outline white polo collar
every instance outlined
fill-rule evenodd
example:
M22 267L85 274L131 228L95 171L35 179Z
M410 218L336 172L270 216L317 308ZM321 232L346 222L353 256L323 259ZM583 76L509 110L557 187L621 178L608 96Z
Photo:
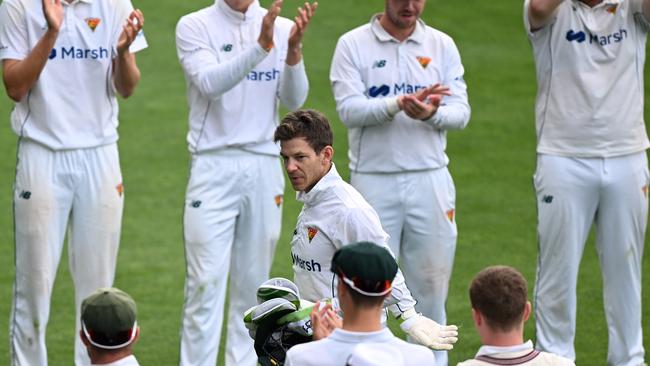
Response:
M518 353L533 350L533 344L531 340L528 341L519 345L509 346L504 347L502 346L493 346L485 345L480 347L475 357L487 355L503 354L507 354Z
M252 15L260 8L259 0L255 0L250 4L245 13L240 12L232 9L224 0L216 0L216 4L220 11L224 13L228 17L233 20L237 21L242 22L252 19Z
M379 13L374 15L373 15L370 21L371 29L377 38L381 42L388 42L393 41L398 43L400 42L391 35L381 26L380 21L380 17L384 14ZM419 44L424 42L426 24L424 22L420 17L417 20L416 26L413 32L405 41L413 41Z

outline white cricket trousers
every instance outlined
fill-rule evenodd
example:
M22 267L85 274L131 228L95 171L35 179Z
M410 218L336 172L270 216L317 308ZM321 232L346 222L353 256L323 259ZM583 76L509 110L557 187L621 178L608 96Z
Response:
M646 152L611 158L573 158L548 155L538 155L534 183L537 197L539 253L535 294L537 337L537 348L575 360L574 338L576 326L576 289L579 265L592 223L596 225L596 246L603 277L604 302L608 331L608 365L625 366L638 366L643 364L644 352L642 341L641 314L641 266L648 210L648 187L649 177ZM602 333L599 338L607 339Z
M258 286L268 278L275 248L281 229L282 200L284 189L284 179L280 162L277 156L255 154L235 149L229 149L192 155L190 178L186 194L184 213L184 232L186 261L187 267L180 350L180 364L184 366L214 366L218 355L228 281L230 277L228 320L225 365L252 366L257 364L253 343L243 322L243 313L256 303L256 291Z
M397 257L407 285L417 302L416 309L423 314L441 324L446 324L445 304L453 265L457 236L455 213L455 187L447 167L437 169L411 172L389 173L351 173L351 183L364 197L377 212L383 227L390 237L388 245ZM447 365L447 351L435 352L436 365Z
M68 238L69 269L74 283L76 312L75 365L89 365L90 361L79 337L80 321L80 305L83 299L98 288L112 286L114 277L119 243L123 205L123 191L117 146L115 143L95 148L53 151L35 142L22 139L19 144L14 193L15 258L16 270L10 328L11 365L32 366L48 365L45 337L50 311L50 300L66 233Z

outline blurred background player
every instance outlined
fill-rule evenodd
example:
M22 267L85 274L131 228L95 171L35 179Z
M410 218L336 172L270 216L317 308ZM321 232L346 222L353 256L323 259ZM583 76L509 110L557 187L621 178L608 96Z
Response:
M394 336L389 329L382 324L382 315L384 311L384 300L390 296L392 282L398 270L397 264L391 253L385 248L373 243L363 242L343 246L336 251L331 261L331 271L337 275L337 291L339 304L343 313L343 324L324 339L294 346L288 351L285 365L307 366L312 365L365 365L369 364L386 365L432 365L434 361L433 353L423 346L410 344Z
M643 112L644 96L643 74L650 4L648 0L525 0L524 17L526 30L534 51L538 87L536 103L537 165L534 179L537 201L539 256L535 294L536 304L537 345L539 349L555 353L575 360L574 340L576 325L576 289L579 265L592 223L596 224L596 245L603 277L604 301L609 343L607 361L608 365L635 366L642 364L644 359L641 318L641 267L648 211L648 184L649 176L646 150L650 145L645 128Z
M280 142L282 156L287 174L303 206L298 218L291 244L291 251L295 282L299 289L302 298L312 302L337 296L334 284L335 274L328 267L336 250L347 244L362 241L369 241L388 248L388 236L382 228L376 212L352 186L343 181L332 162L333 152L333 136L329 122L323 114L314 110L300 110L286 115L276 130L274 139ZM400 323L401 328L416 342L434 349L445 350L452 349L457 339L457 327L441 325L417 312L415 308L416 301L411 294L399 269L390 295L385 304L391 313Z
M82 301L81 309L81 320L82 328L80 332L80 338L85 346L92 365L119 366L139 366L132 350L133 346L139 337L139 329L136 318L137 310L134 300L126 293L116 288L100 288Z
M339 116L348 129L351 183L378 213L383 227L390 236L389 245L398 258L410 289L418 300L417 309L441 324L446 322L445 304L455 251L457 234L455 215L455 186L447 168L449 160L445 152L447 130L463 129L468 123L470 114L463 68L457 48L449 36L426 25L420 17L427 0L386 0L384 12L373 16L370 22L345 34L339 39L332 62L330 76ZM437 364L445 366L448 357L443 352L436 354Z
M112 286L119 244L123 206L123 187L117 146L118 107L116 92L125 98L133 93L141 77L134 53L148 46L141 32L144 21L142 13L134 8L129 0L74 1L70 0L5 0L0 7L0 55L6 92L16 103L11 115L12 130L19 136L14 196L15 246L16 274L10 328L10 365L47 366L45 332L49 317L51 293L66 233L68 237L69 266L75 288L75 304L78 316L81 300L98 287ZM82 366L89 363L82 342L75 336L75 363Z
M181 18L176 28L176 41L178 56L185 75L189 107L189 131L187 138L192 157L184 211L184 234L187 269L180 350L180 365L215 365L218 354L229 270L233 268L229 298L230 303L226 350L226 365L254 365L256 360L252 342L240 318L244 311L254 303L257 286L268 278L273 255L280 232L284 182L281 167L278 163L278 148L271 138L278 121L278 101L290 110L300 107L307 97L308 83L302 59L301 41L317 5L307 3L299 9L294 22L279 16L282 0L273 1L268 11L262 8L257 0L217 0L215 4Z
M523 276L515 269L507 266L492 266L484 269L475 276L471 283L469 291L474 323L483 345L479 350L475 358L458 364L458 366L520 365L557 366L574 366L571 360L549 353L535 350L531 341L524 342L524 324L528 319L531 313L531 304L527 299L527 283Z

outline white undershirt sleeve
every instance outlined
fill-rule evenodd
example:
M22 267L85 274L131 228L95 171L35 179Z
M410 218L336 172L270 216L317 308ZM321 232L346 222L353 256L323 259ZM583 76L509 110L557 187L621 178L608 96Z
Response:
M14 1L4 1L0 6L0 60L9 59L21 60L27 57L30 51L28 39L28 34L26 26L24 9L22 4L18 4Z
M309 85L303 61L302 60L297 64L293 66L285 64L284 72L280 81L278 97L282 104L283 105L290 110L295 110L301 107L304 103L308 95Z
M465 128L469 121L471 113L468 101L467 87L463 77L464 71L458 50L451 40L446 48L448 53L445 63L445 72L443 84L450 88L451 95L443 98L440 106L435 114L425 122L438 129L445 130L457 130Z
M369 216L364 210L354 209L348 213L341 230L344 240L343 245L351 244L362 241L367 241L381 246L385 248L395 257L387 243L388 237L381 227L378 217L375 219ZM386 299L385 304L393 316L397 317L407 310L414 308L416 303L406 285L402 272L398 269L396 276L392 283L393 288L390 296Z
M176 31L176 41L178 57L186 76L199 90L206 98L215 99L234 87L245 78L248 73L269 54L256 42L254 46L245 50L236 56L224 62L220 62L219 57L208 43L201 24L191 24L191 19L183 18L178 24Z
M371 99L366 96L364 84L350 47L344 39L340 39L336 47L331 65L330 78L339 116L346 127L350 128L381 124L391 121L399 109L396 98L383 98Z

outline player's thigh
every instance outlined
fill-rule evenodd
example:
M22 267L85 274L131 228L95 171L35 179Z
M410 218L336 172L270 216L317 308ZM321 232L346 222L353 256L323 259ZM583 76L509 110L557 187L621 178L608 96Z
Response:
M228 272L236 218L239 212L240 191L237 187L241 171L238 167L238 158L230 156L220 156L216 154L195 154L192 158L190 174L183 210L183 229L188 276L194 278L203 278L207 279L222 275Z
M59 179L60 162L57 156L58 153L33 142L22 141L19 145L14 190L14 209L17 277L35 281L34 286L51 286L56 270L60 256L73 197L72 187L68 185L67 181Z
M362 195L366 200L376 211L380 219L382 227L389 235L389 245L394 254L399 257L405 213L401 192L402 190L399 183L399 174L375 174L359 173L351 172L351 183Z
M596 220L597 226L597 246L605 266L609 263L617 263L614 267L634 262L640 265L648 216L648 187L650 176L645 152L606 160L608 172L606 182L601 191L601 199Z
M424 286L431 288L445 288L451 275L456 244L457 232L455 209L455 188L451 176L446 168L414 174L411 180L415 191L421 193L416 197L412 197L408 202L401 251L401 263L408 277L416 276L427 282Z

